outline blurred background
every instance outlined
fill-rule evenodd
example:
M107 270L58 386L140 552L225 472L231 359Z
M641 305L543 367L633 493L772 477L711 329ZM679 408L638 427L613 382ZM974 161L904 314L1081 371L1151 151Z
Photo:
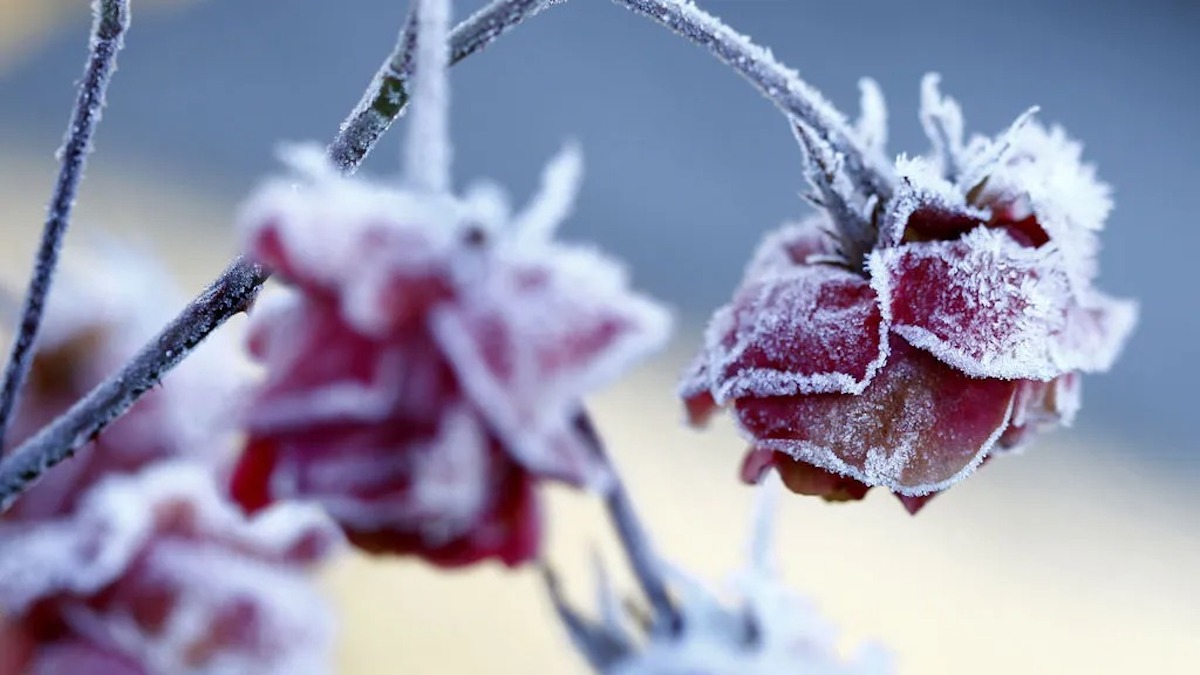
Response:
M874 638L893 647L902 673L1127 672L1194 673L1200 660L1200 449L1194 430L1200 365L1200 304L1195 291L1195 252L1200 242L1193 201L1199 176L1200 4L1191 0L1012 0L1004 3L769 0L707 0L701 3L772 50L851 115L857 110L857 78L874 76L889 95L893 153L926 149L916 115L919 78L930 69L942 72L944 90L961 101L971 130L993 133L1033 103L1087 144L1085 156L1115 188L1117 206L1104 239L1102 288L1142 301L1142 322L1113 373L1086 378L1085 408L1075 429L1048 437L1023 458L996 462L912 519L885 494L848 507L787 499L781 518L779 553L787 577L844 628L847 644ZM779 113L709 55L604 0L573 0L538 17L454 70L454 127L458 181L490 176L509 186L518 203L535 188L543 162L568 138L585 149L588 177L567 237L593 240L629 261L639 285L676 307L681 324L674 349L595 400L596 413L650 525L668 554L703 575L720 577L740 562L752 494L733 480L742 446L727 425L702 435L682 428L672 381L697 341L706 313L726 299L761 233L803 213L800 155ZM117 231L168 258L188 291L199 289L234 251L229 222L238 203L258 178L275 169L279 141L328 141L393 43L407 9L405 0L139 2L77 211L79 231ZM534 574L492 568L441 576L413 563L351 559L331 570L326 581L345 613L341 673L582 672L553 621ZM86 0L0 0L0 280L23 284L55 170L54 158L80 73L89 18ZM552 494L550 553L574 594L586 601L594 547L619 569L598 505L575 494ZM399 134L391 133L364 168L384 175L398 170ZM459 0L455 11L463 17L483 2ZM86 236L72 236L67 247L86 246Z

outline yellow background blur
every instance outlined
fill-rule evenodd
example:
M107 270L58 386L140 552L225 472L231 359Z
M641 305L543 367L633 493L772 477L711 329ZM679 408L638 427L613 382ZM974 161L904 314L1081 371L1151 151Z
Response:
M802 498L784 499L778 534L778 556L790 583L815 598L823 611L843 628L848 646L868 638L882 641L896 654L901 674L1016 673L1200 673L1200 515L1186 483L1139 467L1129 449L1107 447L1102 440L1059 431L1036 446L1027 456L997 461L911 519L888 495L876 494L862 504L833 506ZM553 617L535 572L486 568L444 575L413 562L349 557L331 568L323 579L343 614L340 659L342 673L583 673ZM594 411L648 525L670 558L715 581L741 564L753 494L734 480L742 445L726 425L702 434L683 428L672 382L699 330L682 328L676 349L594 400ZM230 221L228 209L178 184L166 184L152 168L128 165L101 154L87 177L70 246L83 246L87 229L121 233L162 252L191 293L218 271L233 248L231 236L211 236L211 223ZM55 169L50 148L4 147L0 160L0 280L22 285ZM623 561L610 539L601 509L592 499L565 491L548 491L548 557L564 577L570 594L584 604L591 600L591 552L598 547L611 570L623 570ZM67 2L0 0L0 60L17 55Z

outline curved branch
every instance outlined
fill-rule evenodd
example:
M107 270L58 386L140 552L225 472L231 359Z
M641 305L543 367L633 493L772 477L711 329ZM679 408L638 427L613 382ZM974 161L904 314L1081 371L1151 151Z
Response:
M714 16L705 12L688 0L612 0L635 13L646 17L713 53L717 58L744 77L786 114L814 129L826 142L844 156L846 170L864 196L877 195L882 201L892 193L891 167L881 166L862 147L856 133L843 116L817 91L802 80L796 72L777 61L770 52L738 33Z
M413 77L416 17L414 12L409 15L393 51L377 71L360 101L342 123L337 137L327 150L331 159L344 173L352 173L361 163L383 134L406 107L409 97L406 83ZM450 65L456 64L465 58L484 49L502 35L547 7L566 0L498 0L480 10L456 26L450 36Z
M123 37L130 24L129 0L97 0L93 5L93 22L85 71L67 129L65 143L59 154L61 164L24 301L0 392L0 449L17 403L18 395L31 367L36 339L40 328L63 240L68 229L77 193L92 146L92 139L101 117L107 90L116 67L116 56L123 46Z

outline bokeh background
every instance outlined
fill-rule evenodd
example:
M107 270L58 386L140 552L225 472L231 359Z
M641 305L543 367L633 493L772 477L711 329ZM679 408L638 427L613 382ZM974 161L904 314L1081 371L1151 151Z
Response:
M773 50L845 110L855 112L859 76L876 77L889 96L893 152L924 150L916 111L919 77L937 69L975 131L996 132L1031 104L1086 142L1086 156L1115 187L1117 205L1104 240L1102 287L1142 301L1142 323L1114 373L1086 379L1085 408L1075 429L1049 437L1025 457L995 463L913 518L883 494L849 507L787 499L780 517L779 554L786 576L844 628L847 644L874 638L893 647L902 673L1127 672L1194 673L1200 668L1200 449L1195 431L1200 375L1200 302L1197 298L1195 194L1200 180L1200 4L1191 0L1010 0L1006 2L912 1L708 0L702 4ZM629 261L639 285L676 307L680 325L674 349L595 399L596 414L665 553L701 574L718 577L738 566L752 495L733 480L741 446L727 425L702 435L682 428L672 380L696 342L706 312L725 299L761 233L803 212L800 156L779 113L710 56L604 0L575 0L550 10L453 71L456 172L462 184L480 176L499 179L521 200L534 189L543 161L568 139L579 140L587 156L588 178L566 237L592 239ZM238 203L258 178L277 167L273 152L279 141L328 140L391 46L408 7L403 0L190 1L139 1L77 213L79 229L120 233L168 258L188 291L200 288L234 251L229 223ZM531 572L495 569L438 575L415 563L351 558L331 569L325 580L344 613L341 673L581 672ZM0 279L22 284L55 168L54 159L82 64L88 17L86 0L0 0ZM550 508L550 558L561 568L570 591L586 601L593 549L620 568L597 505L578 495L554 492ZM400 134L392 133L368 160L367 172L397 171ZM459 0L459 17L483 3ZM86 247L87 236L74 236L67 248Z

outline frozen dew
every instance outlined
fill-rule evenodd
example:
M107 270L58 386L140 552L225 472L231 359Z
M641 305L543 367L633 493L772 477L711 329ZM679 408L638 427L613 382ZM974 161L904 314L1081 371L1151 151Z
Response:
M892 330L912 344L935 355L940 360L972 376L1009 379L1049 379L1062 371L1054 356L1055 336L1065 329L1064 306L1067 300L1067 286L1061 274L1053 265L1046 250L1023 247L1002 231L978 227L956 241L925 242L873 252L869 265L873 285L891 320Z

